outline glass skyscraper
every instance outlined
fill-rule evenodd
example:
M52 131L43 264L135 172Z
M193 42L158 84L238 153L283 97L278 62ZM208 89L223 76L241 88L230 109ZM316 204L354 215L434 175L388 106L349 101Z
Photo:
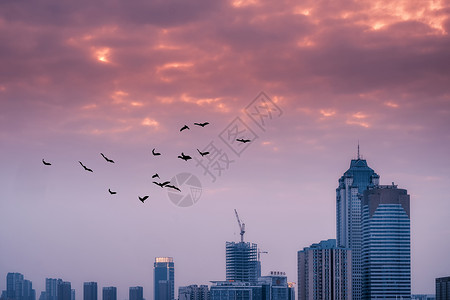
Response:
M370 186L376 186L379 182L379 176L367 164L366 160L361 158L358 152L358 159L351 159L350 167L339 180L339 184L336 190L336 197L337 247L351 248L352 254L352 299L358 300L361 299L361 291L362 285L361 276L362 272L361 257L361 201L360 197L364 191Z
M156 257L154 265L154 300L174 300L174 263L172 257Z
M362 278L362 299L411 299L411 292L410 219L410 197L405 189L399 189L394 185L389 186L379 186L370 188L364 192L362 207L362 263L363 267Z

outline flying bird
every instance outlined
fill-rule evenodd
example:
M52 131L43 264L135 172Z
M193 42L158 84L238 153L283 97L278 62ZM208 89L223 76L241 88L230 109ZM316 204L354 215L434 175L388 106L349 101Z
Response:
M109 193L112 195L117 194L117 192L113 191L110 190L112 189L108 189Z
M170 181L166 181L162 183L161 183L154 181L153 182L153 183L161 187L162 188L165 186L170 183Z
M252 140L246 139L237 139L235 140L243 143L251 142L250 141Z
M190 128L186 125L184 125L180 130L180 132L186 129L190 130Z
M143 204L145 200L148 199L149 196L146 196L142 197L138 196L139 199Z
M193 124L199 126L204 127L209 124L209 122L206 122L202 123L195 123Z
M161 153L155 152L155 148L153 148L152 153L155 157L156 156L161 155Z
M198 148L197 150L202 157L209 154L211 152L205 151L206 152L201 152Z
M109 159L102 153L100 153L101 155L107 162L114 163L114 161L110 159Z
M177 187L173 185L168 185L170 184L166 185L167 188L171 188L176 190L180 192L182 191Z
M178 156L178 158L179 158L186 161L190 159L191 159L193 158L188 155L185 155L182 151L181 156Z
M158 174L156 173L151 177L154 178L160 178Z
M43 164L46 165L51 165L51 163L47 162L43 159L42 160Z
M93 170L89 168L88 168L84 165L83 164L80 160L79 162L81 165L86 171L93 172Z

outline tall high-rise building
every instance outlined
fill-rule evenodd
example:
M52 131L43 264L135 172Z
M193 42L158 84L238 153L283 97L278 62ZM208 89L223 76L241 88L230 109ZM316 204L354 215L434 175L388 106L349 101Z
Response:
M117 288L115 287L103 287L102 292L102 300L117 300Z
M298 252L298 300L348 300L352 299L351 250L348 248L337 247L334 238L311 245Z
M32 287L32 282L28 280L24 279L23 275L19 273L7 273L7 289L3 295L8 300L35 300L36 298L35 290Z
M45 281L45 286L46 290L45 292L46 300L57 300L58 290L58 285L62 283L63 282L62 279L46 278Z
M24 280L23 283L23 291L22 300L36 300L36 296L35 291L32 287L32 282L28 280Z
M59 283L57 287L57 300L71 300L72 294L71 283L69 282L63 281Z
M21 299L22 295L23 283L24 277L22 274L18 273L8 273L7 276L6 281L7 279L7 284L6 295L7 299Z
M450 276L446 277L436 278L435 282L436 284L436 300L449 300L450 298Z
M257 282L258 272L257 249L257 244L253 243L245 242L242 241L238 243L232 242L226 242L226 280L238 281L245 282Z
M76 299L75 296L75 289L72 289L71 292L71 300L75 300Z
M172 257L156 257L154 264L154 300L174 300L174 262Z
M85 282L83 285L83 299L86 300L96 300L98 299L98 295L97 282Z
M362 202L362 299L411 299L411 266L410 243L410 197L405 189L399 189L393 184L389 186L370 187L363 193Z
M143 287L139 286L135 286L137 287L130 287L129 290L129 300L144 300L143 295Z
M339 180L339 184L336 190L336 203L337 247L351 248L352 254L352 299L358 300L361 299L361 291L362 285L361 276L362 272L361 257L361 201L360 197L364 191L370 186L375 186L379 184L379 176L367 164L366 160L361 158L359 154L359 144L358 147L358 158L351 160L350 167Z

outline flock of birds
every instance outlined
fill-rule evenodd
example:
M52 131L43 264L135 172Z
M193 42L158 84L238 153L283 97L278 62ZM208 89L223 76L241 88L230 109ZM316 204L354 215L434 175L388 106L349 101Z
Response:
M155 181L153 181L154 184L159 186L162 188L169 188L181 192L180 188L174 185L169 181L157 182L155 178L161 179L157 172L152 177ZM182 160L187 161L193 158L191 156L187 155L183 152L177 157ZM202 123L195 123L193 124L202 128L211 123L208 122L204 122ZM114 160L110 159L102 153L99 154L109 163L115 163ZM150 196L146 195L142 197L138 196L138 198L143 204ZM93 172L93 170L84 165L80 160L79 164L83 167L85 171ZM236 141L246 144L252 140L240 138L242 139L236 139ZM156 148L152 148L152 156L159 156L162 154L156 151ZM211 153L207 151L203 152L197 149L198 153L203 157ZM179 130L181 132L185 130L190 130L189 126L185 125ZM50 166L53 164L42 159L42 163L46 166ZM109 188L108 190L111 195L117 194L117 191L113 191Z

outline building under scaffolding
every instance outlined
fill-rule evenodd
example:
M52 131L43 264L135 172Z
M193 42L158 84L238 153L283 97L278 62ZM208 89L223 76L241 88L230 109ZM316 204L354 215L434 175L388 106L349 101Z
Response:
M257 244L246 242L241 242L237 243L233 242L226 242L226 281L256 282L258 277L257 265Z

